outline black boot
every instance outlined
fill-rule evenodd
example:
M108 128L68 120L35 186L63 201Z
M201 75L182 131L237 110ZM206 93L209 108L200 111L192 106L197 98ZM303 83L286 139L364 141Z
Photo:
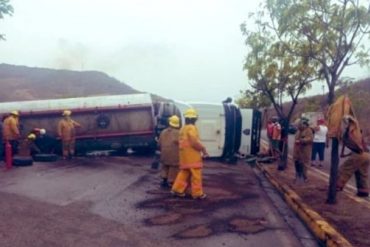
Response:
M368 197L369 195L369 193L367 192L357 192L357 196L360 197Z
M163 178L163 179L160 185L162 188L168 188L171 186L169 186L167 178Z

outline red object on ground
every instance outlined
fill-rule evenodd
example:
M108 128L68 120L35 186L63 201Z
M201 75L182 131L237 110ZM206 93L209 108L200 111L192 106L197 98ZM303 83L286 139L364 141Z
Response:
M11 169L12 167L13 162L12 157L12 147L9 142L6 142L5 147L5 157L6 169Z

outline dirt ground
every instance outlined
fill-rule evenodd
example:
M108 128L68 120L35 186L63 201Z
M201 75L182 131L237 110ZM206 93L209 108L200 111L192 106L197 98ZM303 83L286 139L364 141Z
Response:
M343 192L337 192L337 203L334 205L330 205L326 203L328 184L329 183L315 176L315 171L310 169L308 174L309 180L307 183L299 182L298 183L294 181L294 169L291 164L288 167L285 171L277 171L276 164L265 164L264 167L276 177L278 181L280 181L286 184L296 191L298 195L302 198L304 202L310 206L323 217L346 238L356 247L370 247L370 241L369 235L370 231L370 211L369 204L360 203L349 197Z

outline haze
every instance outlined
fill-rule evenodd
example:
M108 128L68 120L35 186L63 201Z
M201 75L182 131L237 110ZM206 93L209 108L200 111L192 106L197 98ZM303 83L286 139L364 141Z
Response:
M166 97L186 101L202 101L219 102L229 96L234 98L239 95L239 91L247 87L247 79L242 67L246 52L239 26L257 6L256 1L231 0L199 0L107 0L103 1L81 0L12 0L11 3L15 10L14 16L0 21L0 32L6 34L7 42L0 42L1 62L26 66L78 70L96 70L104 72L126 83L136 89L157 94ZM355 75L365 77L369 70L358 70ZM322 92L321 85L315 91Z

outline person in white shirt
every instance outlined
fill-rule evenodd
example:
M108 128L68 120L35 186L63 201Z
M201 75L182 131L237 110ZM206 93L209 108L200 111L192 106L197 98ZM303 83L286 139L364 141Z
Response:
M315 133L314 134L311 162L311 166L315 166L322 167L323 165L322 163L324 160L325 147L328 147L328 139L327 137L328 129L325 123L324 119L319 119L317 122L317 127L314 128ZM317 164L316 159L318 153L319 158L319 162Z

